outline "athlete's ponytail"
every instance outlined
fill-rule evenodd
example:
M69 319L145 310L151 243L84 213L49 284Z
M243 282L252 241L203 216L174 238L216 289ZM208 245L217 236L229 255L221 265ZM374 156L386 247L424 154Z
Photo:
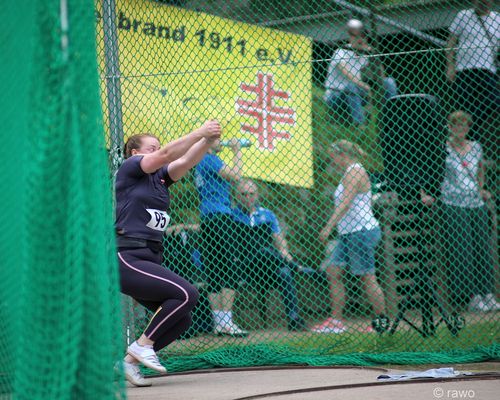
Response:
M150 137L158 139L157 137L150 133L143 133L139 134L135 134L129 137L124 146L124 158L126 159L132 156L132 150L141 148L142 143L142 139L145 137Z

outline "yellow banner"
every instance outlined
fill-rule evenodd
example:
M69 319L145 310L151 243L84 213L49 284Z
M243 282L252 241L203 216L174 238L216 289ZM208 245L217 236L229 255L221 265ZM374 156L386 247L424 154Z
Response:
M311 187L313 183L313 167L311 113L311 73L312 42L307 37L226 19L150 1L117 0L117 19L122 112L125 136L140 132L153 132L165 141L174 139L198 126L206 119L217 118L223 125L225 138L237 137L251 139L252 147L243 150L244 176L296 186ZM230 152L226 150L220 154L230 164ZM97 9L97 18L102 21L102 16Z

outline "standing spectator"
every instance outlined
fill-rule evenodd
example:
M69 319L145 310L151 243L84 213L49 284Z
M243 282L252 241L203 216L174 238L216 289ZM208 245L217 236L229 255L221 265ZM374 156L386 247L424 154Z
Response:
M492 243L490 234L488 210L484 200L491 198L491 194L483 188L484 182L484 171L482 161L482 146L477 142L467 140L467 135L472 124L472 116L462 111L455 111L447 118L450 134L447 145L445 176L441 186L441 201L443 224L442 228L444 237L442 241L446 256L446 269L447 284L452 310L456 314L463 305L462 299L471 300L469 306L470 311L493 311L500 310L500 305L496 300L494 294L494 264ZM434 202L434 198L423 193L424 204L428 205Z
M198 300L198 292L195 287L169 269L162 266L162 238L170 219L167 213L170 205L169 186L176 182L201 160L210 147L212 141L220 137L221 127L217 121L208 121L200 128L181 138L161 147L158 138L149 133L133 135L128 140L125 146L125 160L118 170L116 176L116 228L121 292L130 296L154 313L141 336L129 346L123 363L126 379L136 386L150 386L150 382L143 378L138 363L162 373L167 371L160 362L156 353L179 337L191 324L191 312Z
M500 23L499 14L491 10L493 2L489 0L473 0L474 8L460 11L453 21L449 29L450 33L447 46L447 78L453 85L458 101L457 108L463 110L472 115L474 122L471 133L474 139L479 141L484 145L488 155L496 158L497 149L499 97L497 71L497 56L499 47L500 29Z
M320 233L320 240L326 242L332 231L336 226L338 235L338 242L332 254L327 258L323 264L327 271L330 281L332 316L321 324L314 327L312 332L323 333L345 333L346 328L341 318L345 300L345 289L342 282L342 275L343 269L349 268L352 274L359 276L362 285L376 315L371 326L366 327L366 331L371 332L374 328L381 333L388 328L389 322L385 314L386 307L384 295L376 279L375 272L375 249L381 238L381 230L372 210L372 198L371 185L368 174L358 159L366 154L359 146L345 140L340 140L332 145L330 152L335 168L343 175L334 195L336 209Z
M289 250L288 245L275 214L270 210L262 207L258 204L259 196L257 185L252 180L243 180L238 183L237 192L238 207L234 211L236 221L241 224L243 233L240 243L240 262L243 268L246 268L245 275L248 284L254 286L256 290L275 286L280 290L285 308L288 321L287 327L291 331L298 331L305 330L305 323L299 314L297 293L293 275L293 270L297 267Z
M328 68L327 78L325 82L326 91L324 97L325 101L332 111L347 108L354 124L358 126L364 126L366 118L364 107L367 104L372 93L372 89L366 78L364 79L364 73L370 69L368 55L372 54L373 50L368 43L362 22L355 19L350 19L347 24L349 39L349 44L344 48L337 49L333 55ZM387 99L398 94L397 87L395 80L390 77L383 78L384 96Z
M202 261L204 266L210 293L210 298L214 319L214 333L223 335L238 336L246 336L247 332L241 329L233 320L232 310L235 297L235 291L239 278L234 264L236 247L238 226L234 220L230 192L232 182L238 182L241 178L242 161L241 146L237 138L230 141L230 147L233 153L233 167L228 167L217 155L221 150L220 141L215 141L207 154L195 168L195 182L200 198L201 226L200 224Z

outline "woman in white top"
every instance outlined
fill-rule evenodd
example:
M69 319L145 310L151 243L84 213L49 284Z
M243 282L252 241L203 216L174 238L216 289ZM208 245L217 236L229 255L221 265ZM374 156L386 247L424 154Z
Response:
M342 281L342 273L348 266L351 273L359 277L376 317L366 331L373 331L373 327L380 333L388 328L389 322L385 314L385 300L384 295L375 277L375 249L381 238L381 232L378 222L373 215L371 200L371 184L367 172L358 160L366 153L357 145L345 140L341 140L331 145L330 152L335 168L342 176L341 181L335 192L335 210L325 226L320 233L320 240L326 242L332 231L336 226L338 235L338 242L333 252L325 261L323 265L329 275L331 294L332 317L312 329L316 333L341 333L347 330L342 320L342 311L345 301L345 291Z
M441 186L441 196L443 243L446 257L445 272L447 279L447 290L453 312L459 312L463 305L471 299L469 306L470 311L493 311L500 310L500 306L494 295L494 269L493 252L487 207L484 200L490 199L491 194L484 189L484 170L482 162L482 147L478 142L466 140L472 123L472 118L467 112L457 111L450 114L448 118L448 126L450 134L447 144L448 155L446 159L445 176ZM430 204L435 200L424 193L422 198L425 203Z
M493 0L474 0L472 3L473 7L459 11L449 27L450 34L446 48L447 58L447 77L453 88L455 103L457 107L471 114L474 120L471 130L472 137L482 143L489 157L498 160L497 150L498 142L498 112L500 108L500 93L498 87L498 68L497 55L500 48L500 14L496 12Z

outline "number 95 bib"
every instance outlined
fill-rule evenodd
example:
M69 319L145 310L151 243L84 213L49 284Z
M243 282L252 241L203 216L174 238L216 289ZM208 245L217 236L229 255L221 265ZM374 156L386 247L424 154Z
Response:
M145 225L148 227L155 230L160 231L165 231L170 221L170 216L165 211L154 209L145 209L150 214L151 218L149 222Z

